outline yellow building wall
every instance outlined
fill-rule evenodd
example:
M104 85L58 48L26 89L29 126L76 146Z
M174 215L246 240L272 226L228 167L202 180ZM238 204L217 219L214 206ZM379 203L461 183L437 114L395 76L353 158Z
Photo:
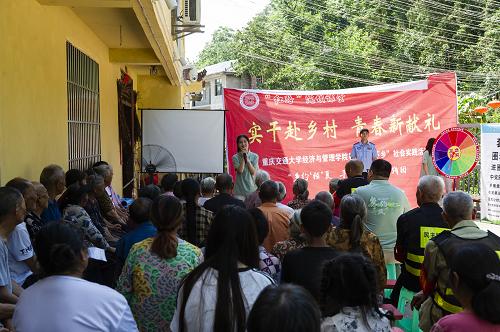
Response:
M114 187L121 192L121 171L118 138L117 101L116 79L120 77L120 67L109 62L108 47L69 8L56 6L43 6L34 0L2 1L0 13L0 39L2 43L0 50L0 184L4 184L16 175L37 181L43 167L52 163L60 164L66 171L68 167L68 139L66 77L66 41L70 42L89 56L99 64L100 86L101 140L102 159L114 165Z
M181 109L183 106L183 88L180 86L174 86L170 84L165 76L160 76L138 75L137 80L137 87L138 91L137 106L139 108L164 108Z

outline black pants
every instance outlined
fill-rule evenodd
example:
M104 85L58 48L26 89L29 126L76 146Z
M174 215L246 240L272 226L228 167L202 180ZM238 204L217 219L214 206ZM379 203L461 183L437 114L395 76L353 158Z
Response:
M115 287L117 278L116 271L116 255L106 252L106 262L89 258L89 260L87 268L84 272L83 277L85 280L97 283L113 288Z

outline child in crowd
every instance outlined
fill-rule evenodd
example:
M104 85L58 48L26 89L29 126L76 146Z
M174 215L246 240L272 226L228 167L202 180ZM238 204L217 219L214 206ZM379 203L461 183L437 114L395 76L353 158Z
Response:
M317 303L307 290L299 286L291 284L285 284L278 287L270 286L266 287L261 293L257 299L248 317L247 332L266 332L270 331L275 332L320 332L320 318L321 314Z
M383 312L379 309L379 303L377 285L377 274L373 264L369 259L360 254L354 253L342 254L326 263L323 270L323 277L321 283L321 302L323 315L322 332L390 332L391 328L389 319L390 315Z
M338 255L337 251L326 244L325 239L325 235L331 226L332 212L330 207L320 201L314 200L303 208L300 215L304 232L308 240L308 246L290 252L285 255L282 262L282 269L281 282L294 283L305 288L319 301L320 290L321 272L324 262L332 259Z
M464 309L464 311L441 318L431 329L432 332L446 332L450 331L457 332L475 331L488 332L500 331L500 261L496 253L491 249L485 245L477 243L460 246L450 262L450 280L452 289L454 294Z
M264 214L259 208L253 208L248 210L254 219L256 228L259 245L259 255L260 263L259 261L260 270L267 273L278 283L280 279L281 265L280 260L275 256L271 254L263 247L263 243L269 232L269 225L267 220Z

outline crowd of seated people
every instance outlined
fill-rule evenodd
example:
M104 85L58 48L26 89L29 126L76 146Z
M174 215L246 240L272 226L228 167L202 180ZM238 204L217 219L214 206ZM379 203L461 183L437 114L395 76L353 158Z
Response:
M186 178L180 181L176 174L164 174L159 186L152 184L139 188L135 201L126 206L112 187L113 167L104 161L96 163L88 170L64 170L56 164L43 168L38 182L16 176L0 190L0 331L251 331L399 331L396 315L400 294L413 294L412 307L420 312L420 328L424 331L500 331L500 258L500 238L489 232L481 231L474 222L472 198L464 192L452 192L444 196L444 183L440 177L429 175L421 178L416 189L418 208L410 209L406 194L390 183L391 163L380 159L373 162L366 180L360 176L358 160L346 162L346 179L325 182L325 190L310 198L306 179L297 179L293 185L293 196L286 205L286 187L259 169L255 175L256 191L248 195L245 202L233 195L234 180L228 173L202 179ZM402 267L391 297L387 297L389 267L395 265ZM432 231L434 237L424 236L423 230Z

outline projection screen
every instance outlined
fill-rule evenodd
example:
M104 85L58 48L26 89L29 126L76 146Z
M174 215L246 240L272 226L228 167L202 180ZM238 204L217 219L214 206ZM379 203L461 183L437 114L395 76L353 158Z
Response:
M224 111L208 110L183 110L161 109L142 109L142 171L146 173L146 165L151 164L155 165L157 172L218 173L223 172L225 134L224 129L225 118Z

